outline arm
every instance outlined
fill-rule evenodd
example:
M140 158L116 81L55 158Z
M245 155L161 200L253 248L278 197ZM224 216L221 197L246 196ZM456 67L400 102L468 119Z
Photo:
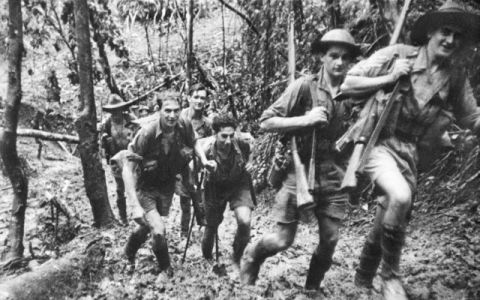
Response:
M404 58L411 50L407 47L400 45L394 45L379 50L366 59L361 61L349 70L345 79L341 87L341 93L353 97L365 96L392 84L396 82L401 76L409 74L411 69L411 64L409 60Z
M328 123L328 115L327 111L325 107L315 107L310 111L306 114L302 116L288 117L274 116L265 120L261 122L260 127L265 130L268 131L287 132L297 130L302 128L309 127L317 125L324 125Z
M347 75L341 87L342 94L353 96L362 96L374 92L394 83L398 80L401 76L410 74L411 68L411 64L408 59L397 59L394 64L393 70L390 73L373 77L353 75Z

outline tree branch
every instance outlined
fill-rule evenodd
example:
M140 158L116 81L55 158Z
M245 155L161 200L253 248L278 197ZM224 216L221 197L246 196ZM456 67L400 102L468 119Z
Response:
M241 12L227 3L223 0L219 0L219 2L223 4L223 5L243 19L245 21L252 31L254 31L256 35L260 35L259 31L258 30L254 25L250 19Z

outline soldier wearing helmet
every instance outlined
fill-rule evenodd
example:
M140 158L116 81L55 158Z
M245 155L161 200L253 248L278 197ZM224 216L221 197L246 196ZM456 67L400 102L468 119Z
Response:
M366 160L364 172L376 186L381 195L379 199L373 228L366 240L361 255L355 278L356 285L370 287L380 264L383 295L385 299L407 299L401 280L400 266L400 256L405 241L406 229L411 212L413 199L416 192L418 155L421 146L433 147L454 119L459 125L473 128L478 135L480 127L480 111L464 71L452 60L465 45L466 41L480 41L480 16L470 12L464 6L448 0L438 11L430 12L420 17L414 24L411 34L411 41L419 46L399 44L383 48L364 61L360 62L349 71L342 87L342 93L350 95L360 95L391 87L401 78L401 96L397 117L389 120L390 128L384 131Z
M340 186L344 172L343 158L333 152L332 143L344 132L347 127L344 121L346 103L335 100L345 75L354 59L361 53L350 33L343 29L333 29L312 43L312 54L318 54L323 65L317 74L302 77L291 83L280 98L264 111L260 119L262 129L269 131L276 131L283 135L280 141L281 147L289 149L288 142L292 135L296 137L300 159L307 166L311 154L313 129L316 129L318 145L316 152L316 184L314 195L316 205L314 212L318 222L320 243L313 253L306 282L306 289L318 290L324 275L331 266L333 253L339 238L339 233L349 196L340 190ZM285 172L281 180L281 187L276 196L272 216L277 225L273 232L265 235L247 248L241 267L241 281L247 284L255 284L260 267L265 259L291 246L294 240L299 220L299 211L297 207L296 178L293 163L288 163L290 154L286 151L287 163L283 164Z

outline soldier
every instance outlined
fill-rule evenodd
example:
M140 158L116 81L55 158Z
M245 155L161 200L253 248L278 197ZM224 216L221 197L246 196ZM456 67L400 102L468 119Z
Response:
M215 163L215 168L207 177L205 185L205 208L207 225L204 232L202 243L202 251L204 258L211 259L214 240L218 227L222 222L225 209L228 201L231 211L234 211L237 223L237 231L233 243L233 252L232 259L235 265L239 266L243 252L250 238L250 222L252 209L254 208L254 200L252 199L251 180L250 176L246 169L246 165L249 160L250 151L250 147L248 142L237 137L236 129L237 127L237 121L231 117L224 115L214 117L212 125L215 135L206 139L203 143L202 148L207 158Z
M418 142L425 145L435 145L434 141L440 137L455 118L459 125L467 126L478 132L480 126L479 111L465 72L453 63L453 59L465 45L466 41L477 41L480 37L480 17L468 11L461 5L448 0L438 11L430 12L420 17L414 24L411 34L411 40L420 47L401 44L390 46L378 51L365 61L360 62L349 71L342 87L342 92L351 95L360 95L391 86L401 78L404 83L402 90L403 97L397 119L389 122L395 126L380 138L367 160L364 171L384 196L379 198L374 226L367 238L360 257L360 263L355 276L355 283L359 286L371 287L377 268L382 260L381 274L384 299L407 299L402 283L399 265L401 252L405 238L405 233L412 207L412 198L416 191L417 178ZM392 61L394 67L388 68Z
M323 37L312 44L312 54L319 54L323 65L317 75L299 78L291 84L280 98L265 111L260 119L262 129L284 133L283 144L293 135L297 138L299 146L299 155L304 164L309 161L312 145L312 131L316 128L318 144L316 159L316 175L317 184L314 195L316 204L315 215L318 220L320 242L312 256L305 286L307 289L318 290L325 273L331 266L333 253L339 237L339 231L348 201L348 194L339 190L344 171L342 157L338 156L331 150L333 143L344 131L346 127L342 119L345 113L345 102L334 101L348 68L360 51L352 36L345 29L335 29L326 33ZM257 278L260 266L266 258L286 249L292 245L296 233L299 216L296 193L296 178L294 166L290 164L286 171L281 188L276 195L273 216L278 225L273 233L264 235L261 239L247 248L241 268L241 281L248 284L254 284Z
M123 106L124 102L118 95L112 94L109 98L108 104L101 108L105 111L110 112L110 114L101 125L100 131L102 132L101 143L104 149L106 157L108 163L111 164L111 158L120 151L126 149L130 141L134 131L132 127L132 121L136 119L134 115L127 112L127 108ZM116 182L117 201L117 205L121 222L124 224L128 224L126 209L125 187L121 176L118 172L112 171L114 177ZM112 165L111 168L113 170Z
M176 192L180 197L180 202L182 211L181 222L181 234L185 237L188 233L189 222L191 217L191 200L196 202L195 204L197 208L197 220L200 225L205 225L204 215L203 214L201 194L196 192L193 185L195 181L194 177L198 175L198 169L195 163L194 168L184 170L184 176L181 177L181 180L177 181ZM205 105L208 96L208 92L205 86L200 83L196 83L190 88L188 96L189 107L182 110L180 117L185 119L191 122L197 137L198 138L203 138L212 135L211 120L204 115Z
M164 219L168 215L175 186L176 175L180 173L191 159L195 142L195 135L192 125L187 120L180 118L180 102L178 93L171 92L163 95L163 99L157 99L160 109L158 118L153 119L141 128L127 148L133 153L129 157L130 159L124 167L124 177L127 194L131 195L138 202L145 212L144 217L129 238L125 247L125 254L131 265L134 265L135 255L139 248L146 240L149 232L152 232L152 249L157 259L160 271L166 271L169 275L171 271L167 242ZM212 168L213 163L207 162L204 153L195 149L196 153L207 168Z

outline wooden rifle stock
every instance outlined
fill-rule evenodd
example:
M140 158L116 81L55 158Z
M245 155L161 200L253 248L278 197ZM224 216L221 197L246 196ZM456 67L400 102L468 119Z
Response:
M315 205L312 194L309 193L308 183L305 168L299 157L295 136L292 136L291 140L292 156L295 169L296 177L297 208L304 210L311 208Z

